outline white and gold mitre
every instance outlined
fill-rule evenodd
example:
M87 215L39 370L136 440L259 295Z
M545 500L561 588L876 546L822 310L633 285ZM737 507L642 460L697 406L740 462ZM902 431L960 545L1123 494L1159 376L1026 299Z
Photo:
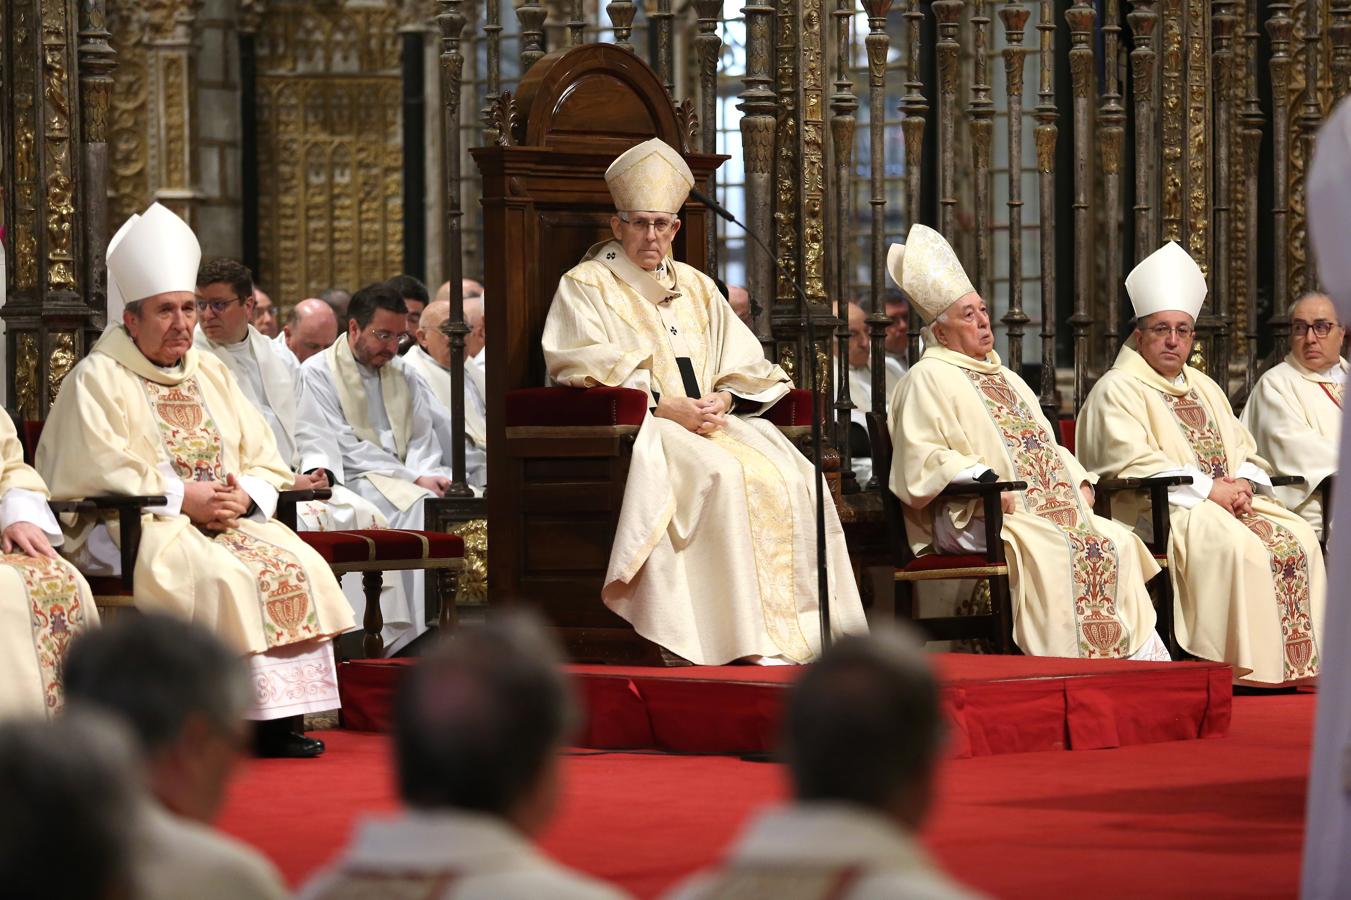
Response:
M1162 311L1181 311L1196 319L1207 293L1206 280L1200 268L1188 253L1177 243L1170 241L1139 263L1126 277L1125 284L1137 319Z
M891 278L908 296L926 323L930 323L953 303L976 290L964 270L954 251L941 234L921 224L911 225L905 244L892 244L888 251L887 266Z
M106 254L108 277L108 319L110 323L120 320L123 306L158 294L171 292L194 291L201 255L200 245L193 231L181 218L159 203L153 203L144 213L130 217L110 240Z
M617 210L623 211L638 210L677 214L683 205L690 189L694 184L694 178L688 165L677 151L660 139L653 138L631 148L616 158L606 171L605 178Z

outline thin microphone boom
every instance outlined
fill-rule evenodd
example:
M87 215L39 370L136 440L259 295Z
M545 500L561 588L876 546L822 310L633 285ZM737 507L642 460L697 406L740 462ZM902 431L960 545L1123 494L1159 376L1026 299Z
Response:
M688 194L715 214L737 226L765 252L779 276L792 285L800 300L802 312L800 322L806 334L808 344L813 350L808 355L807 364L810 370L810 383L813 396L811 435L813 459L818 590L818 607L820 622L822 652L830 646L830 626L829 594L826 552L823 483L821 463L822 449L822 430L817 405L820 394L819 371L813 360L816 344L815 324L810 312L810 303L805 292L795 279L788 278L773 253L763 240L719 203L695 188L691 188Z

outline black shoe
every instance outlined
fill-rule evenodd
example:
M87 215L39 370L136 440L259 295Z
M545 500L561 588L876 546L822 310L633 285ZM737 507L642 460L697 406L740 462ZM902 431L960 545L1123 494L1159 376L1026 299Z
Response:
M255 739L255 755L264 758L312 758L320 756L326 750L323 742L292 730L292 722L286 719L258 723Z

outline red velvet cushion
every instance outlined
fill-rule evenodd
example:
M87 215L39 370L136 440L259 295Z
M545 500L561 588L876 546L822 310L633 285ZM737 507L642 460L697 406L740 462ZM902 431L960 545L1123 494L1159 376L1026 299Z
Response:
M908 572L931 571L976 567L983 567L993 565L983 554L956 554L952 555L938 554L926 554L913 560L900 571Z
M1072 418L1062 418L1058 420L1059 430L1059 437L1061 445L1072 453L1074 452L1076 442L1075 437L1076 419Z
M362 555L358 559L344 561L399 561L427 559L463 558L464 544L462 537L442 532L382 529L333 532L359 541L364 547Z
M588 426L641 425L647 411L647 396L643 391L627 388L602 386L587 389L563 387L528 388L509 391L506 396L506 426Z
M336 564L368 561L371 557L369 544L359 536L342 532L326 532L302 531L297 535L329 564Z
M776 426L811 426L812 392L806 389L795 388L761 416Z

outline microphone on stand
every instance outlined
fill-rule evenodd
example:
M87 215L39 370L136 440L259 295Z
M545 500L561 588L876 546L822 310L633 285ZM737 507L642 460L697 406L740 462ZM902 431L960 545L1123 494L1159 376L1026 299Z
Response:
M820 623L822 652L829 647L831 638L825 532L824 499L822 488L823 477L821 463L822 428L817 404L820 394L819 373L813 357L816 344L815 324L809 310L810 303L805 292L796 280L787 277L773 253L763 240L714 199L692 187L688 194L715 214L738 227L766 253L779 276L790 282L801 302L801 324L806 334L808 345L813 348L806 361L810 372L810 385L813 398L811 433L815 496L816 551L818 583L818 608Z

